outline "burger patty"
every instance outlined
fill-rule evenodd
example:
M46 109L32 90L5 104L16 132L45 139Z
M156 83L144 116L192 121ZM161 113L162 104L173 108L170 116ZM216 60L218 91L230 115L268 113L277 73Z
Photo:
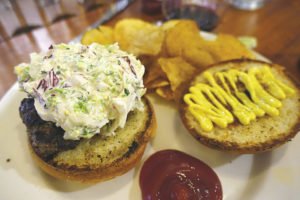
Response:
M80 140L64 140L63 135L64 135L64 131L62 128L58 127L52 122L42 120L38 114L35 108L34 103L34 98L24 98L21 103L19 110L20 116L24 124L26 125L28 134L28 138L31 145L36 154L45 161L51 161L55 155L56 155L60 152L75 148L80 142Z

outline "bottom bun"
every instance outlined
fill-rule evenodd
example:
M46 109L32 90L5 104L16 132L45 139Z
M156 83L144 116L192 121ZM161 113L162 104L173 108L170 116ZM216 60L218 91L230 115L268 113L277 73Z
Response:
M100 135L95 136L90 139L83 140L73 149L60 152L50 159L45 160L34 150L32 140L29 139L29 145L33 159L42 170L51 175L59 179L82 182L89 183L98 182L108 180L125 173L134 167L140 160L148 142L154 135L156 128L156 121L154 111L152 106L147 98L143 98L144 107L144 111L134 111L129 114L127 120L125 127L116 131L114 135L105 137Z

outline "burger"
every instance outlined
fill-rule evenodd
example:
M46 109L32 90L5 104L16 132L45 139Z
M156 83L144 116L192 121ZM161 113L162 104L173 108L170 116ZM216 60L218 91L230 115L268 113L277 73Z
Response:
M144 95L146 90L143 83L144 66L133 56L119 49L117 44L105 46L95 43L88 46L75 44L63 44L51 45L47 52L31 54L29 63L23 63L15 67L20 89L28 95L23 99L19 108L20 116L27 129L28 142L32 157L39 167L47 173L59 179L84 182L95 182L107 180L123 174L133 168L141 158L147 144L155 132L156 125L155 114L150 102Z

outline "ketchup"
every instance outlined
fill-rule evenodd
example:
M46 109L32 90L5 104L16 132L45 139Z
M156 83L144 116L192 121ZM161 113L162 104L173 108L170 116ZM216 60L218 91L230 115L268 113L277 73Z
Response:
M219 179L215 172L207 165L201 161L191 156L176 150L164 150L156 153L149 157L144 164L141 170L140 177L140 184L143 200L197 200L201 199L214 200L222 200L222 187Z

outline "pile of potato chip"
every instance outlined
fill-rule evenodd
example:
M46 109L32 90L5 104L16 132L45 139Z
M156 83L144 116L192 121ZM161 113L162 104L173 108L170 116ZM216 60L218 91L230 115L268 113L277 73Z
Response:
M87 45L95 42L106 45L117 42L122 50L124 50L137 56L146 67L146 73L144 78L144 82L149 92L154 91L162 97L168 100L173 100L175 92L182 83L191 78L196 71L204 69L215 63L226 60L240 58L255 58L254 54L241 43L238 39L233 36L225 34L218 34L217 37L208 39L201 36L200 31L196 23L191 20L171 20L159 26L149 23L139 19L122 19L113 27L103 26L87 31L83 36L81 42Z

